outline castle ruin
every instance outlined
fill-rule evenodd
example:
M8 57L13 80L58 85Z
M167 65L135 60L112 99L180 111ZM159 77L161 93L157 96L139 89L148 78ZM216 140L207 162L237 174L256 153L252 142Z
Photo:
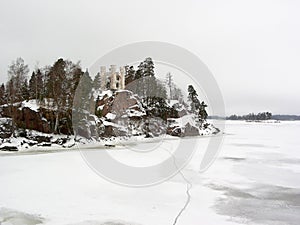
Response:
M125 89L125 69L124 67L120 67L119 71L117 71L117 66L115 65L111 65L109 69L109 71L107 71L105 66L101 66L100 69L100 73L101 89L102 91L107 90L121 90Z

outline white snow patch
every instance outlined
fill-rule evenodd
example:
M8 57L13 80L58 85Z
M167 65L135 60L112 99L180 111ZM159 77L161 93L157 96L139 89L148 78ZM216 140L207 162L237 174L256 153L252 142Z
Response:
M107 113L105 117L110 120L114 120L116 117L116 115L112 113Z
M22 103L22 107L27 107L36 112L38 112L38 110L40 107L39 102L38 104L37 100L33 99L35 100L23 101Z

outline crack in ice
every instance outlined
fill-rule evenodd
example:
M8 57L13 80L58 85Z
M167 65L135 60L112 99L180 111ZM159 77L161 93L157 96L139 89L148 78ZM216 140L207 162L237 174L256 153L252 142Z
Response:
M171 154L167 149L163 149L169 153L173 160L174 165L178 170L181 176L186 183L187 185L186 192L187 198L184 205L180 210L176 216L172 225L176 225L183 212L185 211L189 204L191 199L191 196L190 191L193 186L191 182L187 179L183 173L178 167L176 163L176 160L173 154Z

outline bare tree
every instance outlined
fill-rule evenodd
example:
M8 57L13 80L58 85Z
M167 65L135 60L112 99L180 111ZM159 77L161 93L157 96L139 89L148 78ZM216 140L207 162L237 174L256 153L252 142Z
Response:
M168 100L170 104L170 101L173 97L172 88L173 90L173 77L171 73L169 71L166 75L166 85L168 86L169 90L169 100Z
M7 85L10 101L12 103L14 102L23 100L22 91L22 87L26 79L29 72L29 69L22 58L18 58L14 61L13 61L11 65L9 66L8 71L9 80Z

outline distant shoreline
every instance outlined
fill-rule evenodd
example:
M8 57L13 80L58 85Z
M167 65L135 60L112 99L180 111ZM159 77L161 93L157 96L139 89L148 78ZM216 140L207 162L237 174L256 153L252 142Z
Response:
M288 121L300 121L300 115L281 114L274 114L276 115L272 115L271 120ZM229 119L229 117L213 116L208 116L208 119L212 119L219 120L217 119L224 120L234 120L247 121L244 119Z

